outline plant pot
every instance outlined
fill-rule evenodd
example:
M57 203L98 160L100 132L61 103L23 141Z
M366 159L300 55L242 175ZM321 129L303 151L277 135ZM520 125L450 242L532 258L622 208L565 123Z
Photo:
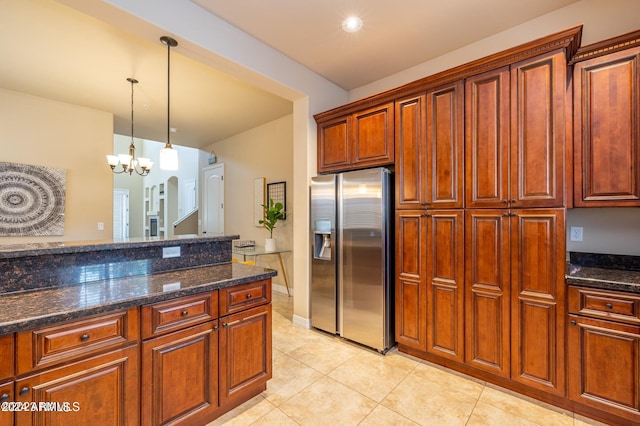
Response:
M276 251L277 249L277 240L274 238L266 238L265 241L265 251L269 252L272 251Z

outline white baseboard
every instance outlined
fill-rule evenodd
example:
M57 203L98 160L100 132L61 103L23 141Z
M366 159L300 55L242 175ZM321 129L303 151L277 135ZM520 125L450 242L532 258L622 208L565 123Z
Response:
M294 314L292 319L292 323L297 326L301 327L305 329L310 329L311 327L311 322L309 318L305 318Z
M286 286L279 284L272 283L272 291L274 291L283 294L287 295L287 291ZM289 289L290 293L290 296L293 296L294 292L292 288Z

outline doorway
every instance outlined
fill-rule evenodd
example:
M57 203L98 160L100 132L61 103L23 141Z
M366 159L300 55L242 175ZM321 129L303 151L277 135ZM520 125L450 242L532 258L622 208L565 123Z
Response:
M129 237L129 189L114 189L113 208L113 240L128 239Z
M224 164L218 164L203 169L203 211L202 234L206 236L219 236L224 235Z

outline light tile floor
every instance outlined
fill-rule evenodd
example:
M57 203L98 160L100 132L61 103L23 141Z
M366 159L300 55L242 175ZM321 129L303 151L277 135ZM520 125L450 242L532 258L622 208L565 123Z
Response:
M305 330L292 324L292 298L273 292L273 377L268 383L266 391L208 425L222 425L364 425L368 426L381 425L493 425L552 425L581 426L602 424L592 420L525 397L393 350L383 356L375 352L315 330Z

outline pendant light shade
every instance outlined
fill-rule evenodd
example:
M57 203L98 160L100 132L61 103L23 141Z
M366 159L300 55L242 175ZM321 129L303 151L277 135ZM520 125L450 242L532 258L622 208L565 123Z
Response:
M165 147L160 150L159 163L160 161L160 169L164 170L173 171L178 170L178 152L172 145L170 141L170 133L171 135L170 126L170 48L178 45L176 40L167 36L161 36L160 41L167 46L167 141Z

